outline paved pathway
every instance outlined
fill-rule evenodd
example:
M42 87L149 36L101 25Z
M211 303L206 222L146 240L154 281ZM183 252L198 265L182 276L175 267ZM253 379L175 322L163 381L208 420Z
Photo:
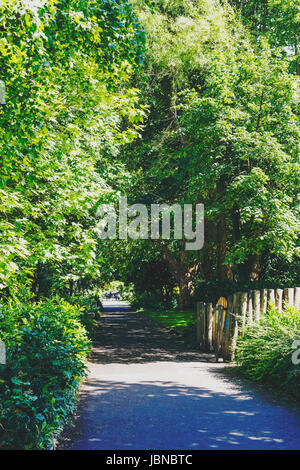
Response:
M180 338L155 324L151 320L117 305L118 311L107 307L102 319L89 367L89 379L82 389L78 416L75 429L64 434L58 448L110 450L137 449L153 450L224 449L300 449L300 422L299 415L258 390L248 386L228 373L231 368L225 364L212 362L212 358L195 351L188 351Z

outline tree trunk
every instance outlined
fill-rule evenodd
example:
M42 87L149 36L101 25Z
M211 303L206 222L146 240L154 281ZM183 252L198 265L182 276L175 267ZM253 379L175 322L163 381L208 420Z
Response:
M258 254L255 254L250 256L247 262L248 272L248 277L250 281L252 281L259 280L261 272L261 265L260 258Z
M213 250L212 245L216 238L215 231L215 227L210 220L205 220L205 224L204 229L205 230L204 237L204 244L202 250L202 260L200 266L200 271L202 276L204 280L208 281L213 279L214 275L212 261L212 252Z
M42 264L39 262L38 262L35 269L33 281L31 285L31 291L33 294L32 300L33 302L37 302L39 298L40 284L42 269Z
M201 273L204 280L209 281L207 280L212 280L214 276L213 274L213 270L211 256L211 247L209 243L205 241L203 248L203 254L201 266Z
M231 215L233 231L233 238L235 242L239 241L241 237L240 220L240 212L237 206L232 207ZM236 265L237 270L238 280L243 283L247 281L247 277L245 271L245 267L244 263Z
M184 309L188 306L190 302L190 298L191 294L189 288L189 282L188 277L187 277L185 272L180 275L180 276L178 280L179 284L179 307L180 309Z
M221 214L219 218L218 225L218 278L222 281L226 281L229 277L229 271L228 267L224 263L226 257L227 251L227 229L226 218L225 214Z
M182 309L186 308L189 304L192 291L192 281L197 267L196 265L190 268L184 263L186 253L184 249L181 251L179 260L177 260L173 254L165 244L161 244L162 250L170 271L175 280L177 281L179 289L179 307Z

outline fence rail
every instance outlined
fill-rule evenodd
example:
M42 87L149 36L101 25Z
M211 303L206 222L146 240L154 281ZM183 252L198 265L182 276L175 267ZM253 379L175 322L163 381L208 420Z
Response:
M234 359L237 337L243 330L246 325L258 320L265 314L269 303L274 303L280 313L284 306L289 305L299 309L300 305L300 286L295 288L254 290L247 292L239 292L232 295L227 298L221 297L216 304L200 302L197 303L197 327L196 329L197 341L202 351L214 353L217 361L221 356L226 361L230 361Z

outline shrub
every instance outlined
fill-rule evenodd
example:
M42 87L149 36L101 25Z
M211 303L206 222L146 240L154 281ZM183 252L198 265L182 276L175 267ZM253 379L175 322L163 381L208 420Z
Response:
M151 310L155 310L159 311L178 307L178 295L175 294L167 300L164 299L160 291L157 290L153 292L135 292L130 300L131 305L135 308L141 308Z
M136 293L132 301L132 306L135 308L141 308L158 310L162 309L162 303L160 294L157 292L150 293L146 292L142 292L140 293Z
M3 367L0 382L0 396L1 400L0 415L1 422L0 431L0 447L18 449L47 448L51 443L56 433L61 430L69 415L74 409L76 392L85 372L85 360L90 345L84 328L79 321L80 310L64 301L56 299L36 304L13 304L0 306L0 338L5 341L7 348L7 365Z
M300 311L288 306L282 313L278 313L273 305L262 320L247 327L243 335L237 340L237 351L236 360L240 364L242 372L255 381L266 381L277 386L299 398L300 398L300 366L292 364L293 344L294 340L300 339Z
M65 298L69 303L80 308L80 320L86 329L89 334L92 334L95 328L96 324L95 320L100 320L100 313L103 309L103 306L99 296L95 294L89 294L84 296L78 296L76 295Z
M252 290L271 289L289 287L292 285L297 285L297 280L289 281L289 278L281 276L281 280L268 278L254 281L242 282L238 282L230 280L223 281L217 280L204 280L201 278L196 278L193 284L193 288L194 288L192 297L194 302L198 301L215 303L220 297L227 297L237 292L244 292ZM299 278L299 271L298 276Z

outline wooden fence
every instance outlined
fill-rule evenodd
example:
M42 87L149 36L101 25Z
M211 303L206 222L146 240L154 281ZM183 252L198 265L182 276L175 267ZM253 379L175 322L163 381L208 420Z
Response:
M243 331L244 326L260 319L266 312L269 303L274 303L280 313L285 305L290 305L296 308L300 308L300 286L295 288L277 289L276 290L270 289L257 290L246 292L239 292L232 295L227 298L221 297L216 304L200 302L197 303L197 341L202 351L214 353L217 361L221 356L226 361L230 361L234 359L237 336Z

